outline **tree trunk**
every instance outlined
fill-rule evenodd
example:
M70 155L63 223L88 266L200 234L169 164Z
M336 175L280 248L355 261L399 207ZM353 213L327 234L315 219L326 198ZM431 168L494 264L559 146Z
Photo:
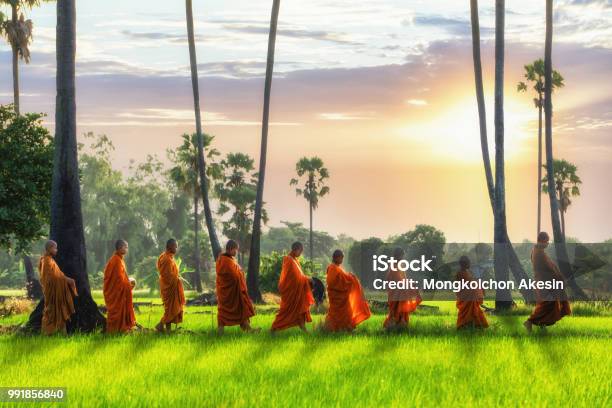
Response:
M494 194L495 190L488 148L488 140L486 122L486 113L483 84L480 45L480 35L478 9L478 0L471 0L470 4L471 10L472 39L474 68L475 76L475 84L479 117L481 147L485 172L488 193L492 210L495 214ZM512 248L510 239L506 234L506 241L508 244L509 266L516 280L519 281L529 278L524 270L513 247ZM522 289L521 293L528 304L535 300L535 295L533 291L529 289Z
M12 68L13 80L14 102L14 107L15 111L19 116L20 112L20 102L19 79L19 59L18 50L16 44L11 44L12 54ZM11 6L12 12L12 23L15 27L18 21L18 17L17 2L13 2Z
M273 75L275 46L277 29L280 0L274 0L272 8L268 43L267 60L265 81L262 126L260 158L253 226L248 267L247 283L249 295L253 301L258 303L262 302L261 294L259 286L260 248L261 222L266 165L269 116L271 93L271 88Z
M199 196L197 193L197 185L194 191L194 259L195 267L193 277L194 275L193 283L195 288L198 293L202 293L201 268L199 242L199 222L200 224L199 215Z
M309 248L311 264L311 271L309 272L313 273L313 263L312 265L314 248L313 243L313 207L312 203L309 202L309 217L310 221L309 228Z
M86 262L86 251L82 219L78 164L76 126L75 77L76 21L75 0L57 0L56 50L57 64L56 83L57 89L55 127L55 150L51 197L51 211L50 238L58 243L58 254L55 260L65 275L75 280L79 295L74 299L75 313L67 326L67 331L71 333L76 331L91 332L105 325L105 318L99 311L97 306L91 295ZM30 317L29 327L40 327L42 311L40 304Z
M33 299L40 300L43 296L42 287L38 277L37 277L30 257L24 254L23 260L26 277L26 284L27 296L29 299Z
M582 299L588 298L582 289L577 285L571 268L559 217L559 203L556 196L556 191L553 170L552 124L552 47L553 25L553 9L552 0L546 0L546 29L545 52L545 94L544 98L546 161L548 191L550 203L552 227L553 231L555 252L561 273L565 278L575 297Z
M214 259L216 260L222 251L218 238L212 215L209 198L208 183L206 176L206 164L204 152L199 93L199 86L196 51L195 46L194 28L192 4L192 0L186 0L186 13L188 40L190 60L191 75L194 103L197 140L198 158L198 166L201 192L203 201L204 213Z
M541 191L542 169L542 103L543 103L541 94L539 94L539 104L538 111L539 109L538 138L538 167L537 178L538 176L537 185L537 229L536 238L541 230L541 198L542 194Z
M495 119L495 181L494 202L495 206L494 217L494 263L496 282L507 281L509 277L508 262L508 253L505 199L505 184L504 131L504 99L503 86L504 82L505 14L505 0L496 0L495 7L496 18L495 31ZM499 288L496 292L496 309L508 309L512 303L510 290Z

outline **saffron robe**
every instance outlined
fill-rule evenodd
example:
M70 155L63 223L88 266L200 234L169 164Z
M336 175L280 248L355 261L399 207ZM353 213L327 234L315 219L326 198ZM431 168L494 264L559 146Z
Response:
M41 330L43 334L51 335L57 332L66 332L66 323L75 311L73 297L78 295L76 289L60 269L51 255L44 255L39 262L39 267L40 281L43 289L44 301L44 305Z
M301 267L296 259L289 255L283 258L281 274L278 287L281 297L281 302L279 310L272 325L272 330L281 330L304 324L312 321L310 313L310 307L315 303L310 286L310 280L307 276L303 274Z
M410 314L415 311L418 306L422 301L418 290L412 289L391 289L387 290L389 311L383 325L384 328L402 327L407 326ZM400 270L394 270L390 269L386 277L386 281L401 281L407 278L405 272Z
M183 319L183 308L185 304L185 297L182 282L179 276L178 266L174 260L174 254L166 251L159 256L157 263L157 267L160 279L159 280L160 292L164 307L164 314L161 320L163 324L175 323L176 324L181 323Z
M481 289L462 289L457 294L456 306L458 310L457 323L456 325L458 329L468 326L483 328L488 328L488 322L484 313L480 306L483 302L484 294ZM468 270L460 270L456 276L456 280L461 281L473 281L474 279L470 271Z
M120 253L116 252L105 265L103 292L107 312L106 333L128 332L135 326L136 322L133 305L132 286L126 271L126 266L123 257Z
M218 325L228 326L239 325L249 322L250 317L255 316L255 310L248 293L244 274L239 264L232 256L225 254L221 254L218 258L216 264L216 292L218 307Z
M565 316L571 314L571 308L564 290L560 289L536 289L536 305L528 320L534 325L543 326L549 326L554 324ZM549 282L553 280L564 280L557 266L546 253L543 246L538 244L534 246L531 256L535 280Z
M327 269L327 287L329 303L329 308L326 316L325 325L326 329L332 331L351 331L359 324L369 318L371 314L368 304L364 296L362 287L357 277L345 271L341 266L331 263Z

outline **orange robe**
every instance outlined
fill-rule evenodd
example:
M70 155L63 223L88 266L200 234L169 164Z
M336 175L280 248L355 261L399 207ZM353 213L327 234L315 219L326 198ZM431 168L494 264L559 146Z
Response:
M279 330L286 329L312 321L310 313L310 306L315 303L310 286L310 279L304 275L300 266L298 260L289 255L283 258L281 274L278 286L281 297L281 302L279 310L272 325L272 330Z
M468 326L483 328L488 328L488 322L485 315L480 306L483 302L484 295L481 289L462 289L457 294L456 306L458 310L457 325L456 323L457 329ZM456 278L459 281L474 281L473 276L469 270L462 270L457 273Z
M68 279L60 269L53 257L46 255L40 259L39 265L40 281L43 289L44 301L44 306L42 320L42 334L51 335L57 332L66 332L66 323L75 311L73 297L77 295L76 288L70 285Z
M161 296L164 306L164 314L161 320L163 324L175 323L176 324L181 323L183 319L183 308L185 304L185 297L182 282L179 276L178 268L174 260L174 254L166 251L159 256L157 263L157 267L160 278L159 283Z
M353 330L357 325L370 317L371 313L367 302L364 296L362 287L357 277L349 273L345 272L341 266L331 263L327 269L327 287L329 303L329 307L326 318L325 325L326 329L333 331Z
M554 324L565 316L571 314L571 308L564 290L556 289L549 290L545 289L540 290L536 288L536 305L528 320L534 325L543 326L549 326ZM534 277L536 281L541 281L564 280L557 266L546 253L543 246L536 245L532 251L531 257L534 273Z
M116 252L109 260L104 271L104 280L103 291L107 313L106 332L110 333L123 332L129 332L135 325L136 321L133 307L132 290L131 284L128 277L123 257L120 253Z
M216 264L216 292L218 307L218 324L225 326L241 325L249 322L250 317L255 316L255 310L249 297L244 274L240 266L232 256L225 254L221 254L218 258Z
M416 310L417 306L422 302L420 295L417 290L409 289L388 289L388 298L389 312L383 324L383 328L389 328L407 326L409 319L409 315ZM386 278L387 281L400 281L407 278L405 272L399 270L395 271L390 269Z

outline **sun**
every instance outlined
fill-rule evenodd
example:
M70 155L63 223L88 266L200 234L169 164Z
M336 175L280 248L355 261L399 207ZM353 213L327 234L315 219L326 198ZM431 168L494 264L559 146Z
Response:
M431 111L418 122L412 121L397 129L397 133L402 137L414 143L426 145L431 149L432 154L445 158L468 163L482 161L482 156L478 113L475 98L467 96L438 114ZM512 160L521 159L530 150L537 137L537 129L533 123L537 116L537 112L529 107L512 98L507 98L505 104L504 123L505 131L504 146L506 160ZM492 105L486 107L488 140L491 158L494 158L494 113ZM430 108L435 109L435 105Z

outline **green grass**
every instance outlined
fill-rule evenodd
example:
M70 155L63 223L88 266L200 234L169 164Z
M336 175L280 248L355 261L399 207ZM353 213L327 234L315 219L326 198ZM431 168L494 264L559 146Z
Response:
M576 305L577 315L566 318L545 333L526 334L522 324L527 308L506 316L489 316L490 330L456 332L454 327L456 316L453 302L425 302L433 307L412 315L409 333L387 334L380 330L384 316L378 312L352 335L315 333L306 336L293 329L272 337L267 331L273 318L274 307L259 308L253 324L265 329L263 333L244 335L233 327L221 339L214 334L214 308L188 307L182 332L171 335L144 333L125 336L77 335L66 338L10 335L0 335L0 386L64 386L68 388L69 404L75 406L272 406L318 405L347 406L463 406L467 405L592 406L610 406L612 369L609 360L612 326L609 308L601 306ZM145 326L152 327L162 314L159 305L140 309L136 319ZM26 319L26 314L0 319L0 325L18 324ZM320 324L324 315L314 314L314 325Z

